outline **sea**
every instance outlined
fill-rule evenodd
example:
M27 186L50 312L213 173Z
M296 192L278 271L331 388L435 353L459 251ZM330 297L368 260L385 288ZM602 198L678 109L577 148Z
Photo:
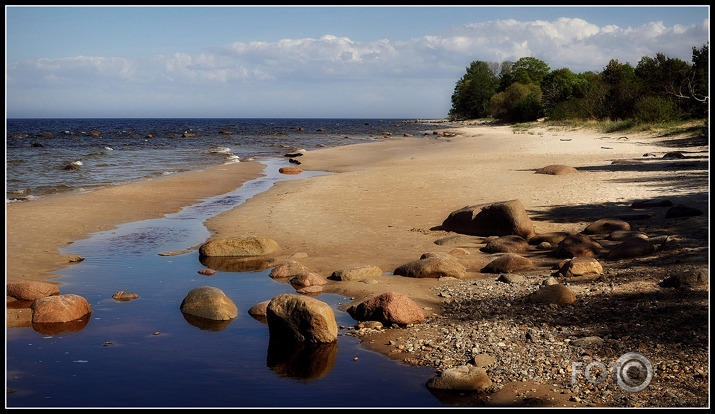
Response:
M114 185L176 173L202 169L220 164L246 161L257 157L278 156L298 150L310 150L406 136L421 137L439 126L418 120L390 119L241 119L215 118L193 119L110 118L106 119L6 119L6 202L23 201L70 191L87 191L108 185Z
M313 296L332 307L340 331L336 342L322 345L292 344L271 338L267 323L248 314L250 307L284 293L298 294L289 282L268 276L272 266L212 265L201 260L195 247L211 237L203 222L269 189L278 181L300 179L327 172L307 171L298 175L281 175L275 165L289 165L284 155L299 149L307 150L407 136L420 138L437 126L415 120L329 119L12 119L7 122L6 189L8 203L32 203L35 198L114 185L251 159L266 165L265 174L226 194L211 197L160 218L122 224L110 230L93 233L66 246L58 246L61 254L81 256L84 260L57 271L49 281L60 285L60 294L75 294L87 299L92 312L77 321L54 324L27 324L6 329L6 408L378 408L468 406L484 404L479 396L434 392L425 385L436 374L433 367L409 365L366 349L350 331L356 323L341 307L355 299L327 292ZM180 304L189 291L202 285L220 289L236 304L239 316L229 321L213 322L181 313ZM120 290L138 295L135 299L123 301L112 298ZM30 302L8 302L8 308L29 308ZM211 276L198 273L209 266L217 272ZM389 269L383 269L385 278L395 277Z

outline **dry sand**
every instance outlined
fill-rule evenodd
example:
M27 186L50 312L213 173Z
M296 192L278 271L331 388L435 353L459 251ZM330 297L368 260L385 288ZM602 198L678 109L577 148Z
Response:
M449 213L464 206L517 199L521 200L539 233L554 231L579 231L592 221L628 207L634 201L665 197L705 211L694 231L708 231L708 143L684 141L671 137L657 137L647 134L627 135L540 127L517 133L509 126L466 125L452 130L454 136L430 135L310 151L300 158L304 170L328 171L334 174L281 182L269 190L207 221L212 237L254 235L275 239L281 247L278 263L297 253L304 253L299 261L314 272L326 276L339 269L364 265L377 265L387 273L429 251L449 251L451 247L434 245L435 240L450 234L437 228ZM60 255L58 249L93 232L109 229L116 225L171 213L200 199L230 191L259 174L263 167L256 163L242 163L83 193L59 196L6 206L6 282L52 279L53 272L67 265L68 258ZM356 282L331 282L325 290L350 296L357 301L389 290L406 294L431 313L441 313L440 299L432 288L444 281L388 276L375 285ZM470 278L484 277L477 271L488 262L487 255L475 249L466 258ZM688 168L672 168L661 158L667 151L684 151L692 161ZM535 174L535 170L554 163L577 167L578 173L558 176ZM645 164L613 164L613 160L640 160ZM373 341L376 350L389 354L388 349ZM545 269L553 263L544 262L539 264Z

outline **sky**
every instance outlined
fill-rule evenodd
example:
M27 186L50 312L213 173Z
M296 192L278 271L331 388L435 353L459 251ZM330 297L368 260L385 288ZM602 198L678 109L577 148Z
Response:
M531 56L546 62L551 69L568 68L576 73L602 71L611 59L636 66L641 58L659 53L691 63L692 49L709 43L709 5L625 7L425 6L259 6L217 7L205 6L171 7L157 6L35 7L6 5L6 118L208 117L223 118L443 118L448 114L455 85L472 61L503 62Z

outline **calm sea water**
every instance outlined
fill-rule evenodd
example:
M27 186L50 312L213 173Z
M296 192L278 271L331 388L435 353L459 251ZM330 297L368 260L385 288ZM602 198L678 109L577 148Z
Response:
M351 299L333 294L321 294L315 297L333 307L338 325L343 327L336 343L319 347L288 346L271 341L266 324L247 315L249 307L280 294L296 292L290 284L269 277L270 268L250 269L203 264L196 251L167 257L158 253L195 247L210 236L202 222L270 188L276 181L298 179L323 173L313 172L291 177L277 173L278 168L266 168L266 175L248 182L233 192L213 197L163 218L125 224L114 230L98 233L62 249L63 254L79 254L87 259L58 272L61 292L85 296L93 310L88 318L66 324L18 327L6 330L6 385L11 392L6 395L6 407L438 407L453 404L443 395L433 395L424 385L434 374L433 368L409 366L364 349L354 337L344 334L356 323L348 314L337 309ZM172 148L163 148L152 138L124 137L122 128L114 141L72 133L70 149L63 149L52 140L64 140L64 135L45 139L43 148L17 144L22 140L29 144L37 138L14 138L16 154L38 150L47 151L45 158L60 159L50 148L69 154L83 154L81 169L113 169L122 162L151 173L127 174L120 180L107 176L104 182L67 180L64 185L71 188L133 180L171 170L164 167L191 168L218 163L205 149L222 144L241 157L284 152L293 145L306 149L372 139L366 130L361 138L332 138L311 132L291 138L291 126L309 122L282 121L287 136L267 132L262 145L255 144L250 151L239 151L239 136L200 138L201 128L195 127L197 138L163 138ZM239 316L227 323L211 324L184 316L178 308L188 291L199 286L218 287L237 304ZM425 125L384 121L380 126L392 125L395 130L420 132ZM110 154L96 155L105 162L92 163L92 143L117 148ZM124 303L111 299L114 293L121 290L139 294L139 298ZM260 161L272 167L290 165L285 157L264 157ZM154 160L160 154L186 155L182 162L162 156L154 168L140 164ZM224 121L170 121L182 125L224 125ZM196 272L209 266L217 269L215 276L204 276ZM62 177L56 160L52 168L37 166ZM111 158L125 143L128 148L118 159ZM356 127L380 121L349 121ZM270 132L276 123L260 120ZM69 125L59 122L53 132Z
M7 119L6 132L6 199L12 201L76 190L90 190L99 186L117 184L179 172L200 169L224 163L238 162L256 156L281 155L299 149L310 150L382 139L384 131L398 137L407 134L421 137L434 126L413 120L345 119Z

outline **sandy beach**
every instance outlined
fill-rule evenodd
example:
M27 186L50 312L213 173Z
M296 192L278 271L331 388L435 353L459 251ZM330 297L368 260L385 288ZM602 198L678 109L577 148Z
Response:
M633 277L628 282L646 283L649 289L676 267L708 265L709 149L706 142L696 142L679 137L659 137L652 134L606 134L590 130L539 126L517 133L511 126L466 125L443 133L310 151L299 158L304 171L326 171L332 174L281 182L237 207L205 222L213 237L252 235L274 239L281 248L276 263L295 259L314 272L327 277L335 270L364 265L377 265L386 273L429 252L448 252L455 247L435 245L437 239L456 234L438 228L451 212L464 206L520 199L539 233L563 231L576 233L598 218L641 213L628 207L635 201L666 198L703 211L704 215L668 222L659 218L642 227L656 235L669 234L677 247L662 261L603 264ZM91 233L108 229L123 223L163 216L201 199L230 191L262 173L263 164L246 162L93 191L6 205L6 283L30 280L53 280L53 273L69 265L70 258L61 256L58 249ZM449 310L438 290L462 281L385 276L376 284L330 281L323 290L347 295L354 303L389 290L405 294L423 308L428 320L447 319ZM428 359L395 350L394 341L409 337L402 329L364 335L364 345L393 358L428 365ZM476 237L474 246L465 247L469 254L458 258L467 266L467 281L492 280L498 277L478 271L491 260ZM493 403L526 405L523 384L505 380ZM537 267L527 274L535 280L548 276L559 259L534 252L532 259ZM579 405L585 397L549 387L541 396L554 394L546 405ZM537 169L556 163L576 167L577 173L562 175L534 174ZM685 399L697 405L707 397L708 366L704 366L705 388L699 382ZM592 404L651 404L658 396L649 394L648 400L613 401L603 396ZM681 150L686 159L663 160L664 153ZM648 273L640 282L634 279L636 274ZM696 359L708 354L709 349L701 349Z

